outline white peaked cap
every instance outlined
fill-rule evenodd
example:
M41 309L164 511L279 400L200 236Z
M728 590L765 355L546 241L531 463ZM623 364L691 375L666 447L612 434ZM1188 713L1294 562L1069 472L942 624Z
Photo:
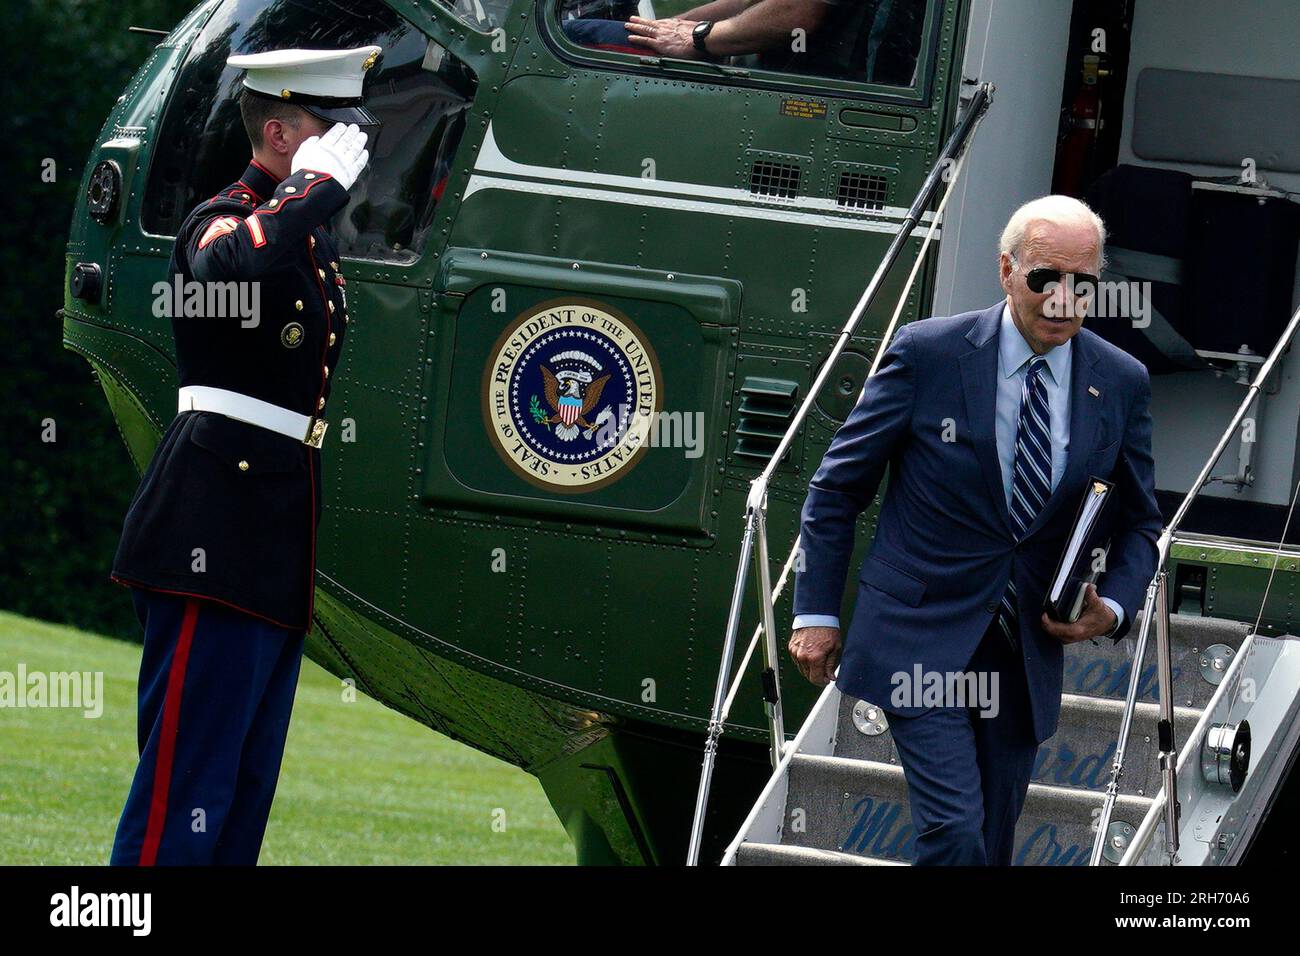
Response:
M230 67L245 70L243 85L248 89L301 106L324 119L347 122L361 122L356 118L349 118L362 106L362 88L366 71L373 67L382 51L381 46L372 45L346 50L283 49L228 57L227 63Z

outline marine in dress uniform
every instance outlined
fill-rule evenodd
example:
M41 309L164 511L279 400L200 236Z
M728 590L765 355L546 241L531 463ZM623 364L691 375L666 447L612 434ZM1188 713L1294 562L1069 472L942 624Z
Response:
M145 633L138 696L138 767L117 829L112 864L255 864L274 795L314 593L315 535L321 511L321 453L328 400L348 324L346 285L328 223L348 202L348 190L369 159L360 125L377 125L362 103L362 79L381 51L374 46L350 50L283 50L229 58L229 65L244 70L244 117L280 116L274 142L254 136L254 157L239 180L192 210L179 230L168 273L186 283L259 283L256 316L186 316L174 301L172 319L179 384L178 413L165 432L128 511L111 575L130 588Z

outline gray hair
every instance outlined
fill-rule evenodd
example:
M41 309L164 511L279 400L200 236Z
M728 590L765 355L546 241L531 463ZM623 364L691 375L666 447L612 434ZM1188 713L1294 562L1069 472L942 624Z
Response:
M1104 248L1107 235L1103 221L1089 206L1077 199L1064 195L1054 194L1032 200L1019 207L1012 215L1001 234L998 251L1015 257L1023 244L1028 227L1032 222L1043 221L1059 224L1089 224L1097 231L1099 266L1105 266Z

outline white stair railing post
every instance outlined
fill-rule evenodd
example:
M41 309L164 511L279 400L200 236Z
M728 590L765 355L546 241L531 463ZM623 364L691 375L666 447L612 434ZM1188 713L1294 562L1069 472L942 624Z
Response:
M753 548L755 517L752 511L747 511L739 561L728 616L721 662L706 737L699 785L697 791L687 862L687 866L697 866L702 841L704 823L719 739L723 731L723 709L735 648L748 569Z
M1156 578L1148 584L1145 604L1142 611L1139 634L1133 656L1133 661L1117 743L1101 812L1096 823L1096 831L1089 861L1089 866L1099 866L1102 861L1112 812L1119 793L1119 788L1124 766L1125 751L1130 734L1141 677L1141 669L1144 658L1157 593Z

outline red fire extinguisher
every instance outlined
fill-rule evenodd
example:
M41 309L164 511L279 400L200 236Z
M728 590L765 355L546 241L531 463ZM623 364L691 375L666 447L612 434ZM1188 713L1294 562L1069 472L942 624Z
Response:
M1058 145L1053 182L1053 192L1074 196L1081 195L1085 185L1084 178L1103 123L1101 111L1100 79L1110 74L1101 65L1101 58L1094 53L1083 57L1082 83L1071 105L1063 117L1062 132Z

